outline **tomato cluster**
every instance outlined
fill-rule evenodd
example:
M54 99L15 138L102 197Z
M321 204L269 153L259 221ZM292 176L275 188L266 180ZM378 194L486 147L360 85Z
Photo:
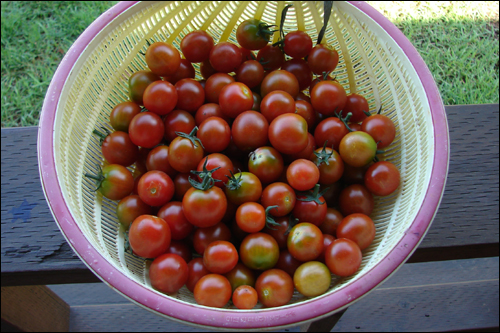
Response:
M362 253L375 239L375 225L370 217L374 207L373 195L385 196L394 192L400 184L399 171L391 162L376 160L377 149L389 146L395 138L395 127L390 118L380 114L370 115L367 100L357 93L347 94L341 84L328 75L339 64L338 52L324 44L313 45L311 38L302 31L289 32L278 44L269 45L270 26L256 19L241 22L236 34L239 45L228 42L215 43L212 37L204 31L193 31L183 38L179 50L171 44L160 42L151 43L144 54L149 70L135 72L129 79L130 100L116 105L110 114L110 124L115 131L107 135L101 134L105 168L95 177L102 195L112 200L120 200L117 206L117 218L128 233L128 241L134 255L152 260L148 273L153 288L168 294L175 293L184 285L193 292L197 304L223 308L231 299L238 309L252 309L259 301L268 308L289 303L295 289L307 297L314 297L327 291L331 283L331 274L344 277L354 274L361 265ZM202 80L195 80L196 71L193 62L198 64Z

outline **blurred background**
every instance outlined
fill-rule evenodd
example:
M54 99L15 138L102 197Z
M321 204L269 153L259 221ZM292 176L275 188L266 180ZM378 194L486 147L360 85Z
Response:
M445 105L499 103L499 1L367 1L396 25L411 41L425 61L436 81ZM100 15L114 5L118 1L28 1L1 1L1 127L37 126L45 94L53 75L64 55L82 32Z

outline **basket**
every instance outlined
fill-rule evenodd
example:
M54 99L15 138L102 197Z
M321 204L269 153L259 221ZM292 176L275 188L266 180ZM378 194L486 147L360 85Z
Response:
M449 142L447 120L437 87L424 62L408 40L393 24L367 4L360 2L335 2L323 41L339 51L340 59L335 75L348 93L356 92L366 97L372 111L382 106L384 111L396 124L398 136L381 158L394 163L400 170L402 182L398 190L390 196L376 198L376 208L372 215L376 228L376 237L371 246L364 251L362 264L356 275L341 279L335 278L328 292L315 298L305 298L296 292L290 304L276 308L258 308L251 310L239 310L232 307L217 309L197 305L191 293L184 286L176 295L165 295L151 288L146 262L123 252L124 235L115 215L116 203L95 192L92 180L86 179L83 174L96 172L103 160L98 139L91 134L94 128L102 126L110 128L108 121L110 112L115 105L128 99L128 77L134 72L147 68L144 58L138 51L146 51L146 40L151 38L173 43L178 49L183 36L192 30L203 29L210 33L216 42L228 40L236 43L235 32L239 22L254 17L277 26L286 1L196 2L122 2L113 7L96 20L76 41L61 62L47 92L39 125L38 154L42 186L55 220L71 247L94 273L112 288L137 304L167 318L205 328L234 330L279 329L306 323L332 314L352 304L393 274L411 255L425 235L437 211L444 190L449 162ZM284 32L304 30L315 40L323 24L323 2L296 1L288 11Z

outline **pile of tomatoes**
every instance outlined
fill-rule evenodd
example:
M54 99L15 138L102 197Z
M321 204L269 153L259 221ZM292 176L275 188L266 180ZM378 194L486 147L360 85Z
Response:
M106 162L99 175L86 175L95 179L102 195L112 200L119 200L116 217L127 231L131 251L134 255L152 260L149 270L151 284L157 291L173 294L186 285L199 305L223 307L231 300L238 309L252 309L259 301L267 308L289 303L295 289L306 297L314 297L328 291L333 275L344 277L354 274L360 267L363 252L375 238L375 226L370 216L374 207L374 195L387 196L399 187L399 171L391 162L377 161L377 150L391 145L396 133L394 123L385 115L369 113L367 100L356 92L347 95L342 85L329 75L337 66L340 57L336 51L321 43L314 46L310 37L303 31L288 32L277 44L270 44L271 26L255 19L243 21L236 31L239 45L229 42L216 43L206 31L193 31L183 38L179 50L171 44L160 42L149 44L144 55L149 70L134 72L129 79L130 100L116 105L109 116L113 133L94 132L102 138L102 152ZM196 80L194 63L198 63L202 80Z

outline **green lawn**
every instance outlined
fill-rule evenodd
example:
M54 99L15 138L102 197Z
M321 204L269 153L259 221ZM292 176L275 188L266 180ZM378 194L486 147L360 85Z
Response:
M469 2L461 1L443 2L411 2L395 1L393 2L369 2L395 23L412 42L421 54L434 76L445 104L478 104L499 102L499 90L498 1ZM1 97L2 127L26 126L37 125L40 111L47 88L54 72L65 53L85 28L101 14L117 2L113 1L88 2L84 1L48 2L44 1L1 1L1 59L2 87Z

